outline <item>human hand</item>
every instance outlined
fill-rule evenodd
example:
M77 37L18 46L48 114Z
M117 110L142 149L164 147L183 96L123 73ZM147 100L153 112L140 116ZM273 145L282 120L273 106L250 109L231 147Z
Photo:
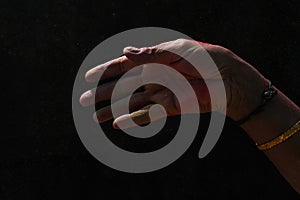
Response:
M182 74L192 87L196 95L201 112L219 111L222 112L224 106L227 111L226 115L237 121L248 114L261 103L261 95L266 86L266 81L262 75L249 64L224 47L183 39L176 40L164 43L152 47L138 48L129 47L124 49L124 56L120 57L96 67L86 73L86 81L93 82L99 81L100 74L102 74L101 80L111 79L117 77L138 66L142 66L138 74L134 73L123 82L122 94L117 95L120 106L129 93L130 87L138 82L143 82L143 79L164 79L173 78L167 70L160 74L155 73L155 68L160 66L148 63L157 63L169 66ZM148 84L144 86L144 91L135 93L131 96L129 106L130 113L120 113L119 116L113 116L111 106L107 106L98 110L95 114L95 119L100 122L104 122L115 117L113 124L116 129L118 123L126 123L130 117L137 124L144 124L150 122L149 111L152 104L159 104L163 106L168 116L183 114L176 96L168 88L155 84ZM110 81L99 86L98 88L87 91L81 96L80 101L82 105L87 106L93 105L94 103L111 99L112 93L117 81ZM227 101L226 105L222 105L212 106L210 99L211 94L218 98L218 88L224 83ZM213 68L208 62L201 62L202 54L209 53L217 68ZM186 58L200 59L198 68L200 73L195 68ZM184 81L179 78L171 81L180 88ZM185 92L182 88L186 104L190 101L191 94ZM213 87L212 91L208 91L207 82ZM188 112L192 113L197 110L192 109ZM182 57L172 52L179 52ZM164 115L156 117L159 118Z

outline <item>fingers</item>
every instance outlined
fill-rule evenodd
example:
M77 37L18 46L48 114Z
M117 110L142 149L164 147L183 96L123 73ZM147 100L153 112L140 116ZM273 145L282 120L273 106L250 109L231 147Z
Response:
M177 55L194 56L195 63L205 69L206 74L213 74L210 69L210 63L204 61L197 55L203 53L202 49L195 46L195 42L184 40L177 40L150 47L139 48L131 47L124 48L124 56L115 59L100 65L88 71L85 77L88 82L94 82L108 79L118 77L138 66L149 63L157 63L167 65L175 69L184 74L187 79L191 80L191 83L198 97L202 96L199 102L201 108L201 105L206 105L204 111L211 110L210 99L202 77L194 67L185 58ZM96 112L94 117L96 121L103 122L112 119L113 117L117 117L114 122L114 127L118 127L119 122L125 126L132 126L130 125L125 125L132 119L138 124L144 124L151 121L150 112L155 108L144 106L154 102L161 104L168 109L167 115L178 115L180 110L176 98L166 98L166 96L172 96L172 94L168 94L164 92L153 93L152 95L146 97L144 93L137 93L132 95L129 105L129 111L135 111L130 114L122 113L124 110L121 105L125 106L125 99L120 99L129 95L135 85L143 85L143 73L141 75L137 75L124 79L122 84L118 84L118 91L122 91L115 97L120 100L112 106L119 105L121 111L117 116L113 116L111 106L104 107ZM111 99L112 93L118 81L110 81L102 85L83 94L80 99L81 104L85 106L92 105L96 102L104 101ZM165 114L161 109L156 108L157 110L156 117L159 118ZM147 65L140 68L144 72L147 68ZM149 65L148 68L149 69L154 67L158 65ZM155 78L159 78L161 74L157 74ZM163 74L161 76L165 76L168 74ZM119 86L124 88L119 89ZM117 106L116 110L120 109Z
M128 71L136 66L138 66L138 64L130 60L125 56L121 56L123 57L120 57L100 65L90 70L86 73L85 78L87 82L96 82L100 80L100 78L103 80L105 80L109 78L113 78L114 77L119 76Z
M126 110L125 109L121 109L128 106L126 102L129 100L124 98L114 103L110 106L107 106L98 110L94 115L94 120L101 123L109 120L113 118L113 117L117 117L125 114ZM149 97L148 99L143 91L132 95L129 102L129 111L135 111L150 103ZM113 116L113 115L111 107L112 105L118 113L114 113L118 116Z
M149 115L149 111L150 107L148 106L146 107L130 114L123 115L114 120L113 124L113 128L118 129L122 129L129 128L133 126L134 126L131 122L132 119L136 124L141 125L151 122L151 119Z
M123 52L126 57L131 60L138 64L157 63L166 65L171 67L185 75L190 76L196 78L202 78L196 68L189 62L185 58L185 51L192 51L191 48L198 45L198 44L191 41L186 40L182 39L180 39L173 41L164 43L151 47L140 48L130 47L125 48ZM193 59L199 59L200 55L195 55ZM183 55L184 57L179 56L179 54Z
M113 123L113 127L116 129L124 129L132 127L137 125L141 125L145 124L158 120L167 116L165 110L158 104L153 105L152 103L152 105L148 105L141 109L130 114L126 114L119 117L115 119ZM134 123L131 122L133 121Z
M167 42L152 47L138 48L132 47L128 47L123 50L124 56L117 58L113 60L100 65L90 70L86 73L85 78L88 82L94 82L99 81L101 76L102 80L119 76L123 74L136 66L148 63L157 63L169 65L181 59L181 57L167 50L174 46L171 42Z
M113 81L111 82L105 83L96 88L90 90L86 92L81 95L80 100L81 105L86 106L94 105L96 103L101 101L105 101L111 99L112 93L118 81ZM132 77L127 77L121 80L120 84L117 86L120 87L117 94L115 94L116 99L119 99L129 95L130 91L134 90L137 84L138 85L142 85L141 82L141 77L139 76L130 76Z

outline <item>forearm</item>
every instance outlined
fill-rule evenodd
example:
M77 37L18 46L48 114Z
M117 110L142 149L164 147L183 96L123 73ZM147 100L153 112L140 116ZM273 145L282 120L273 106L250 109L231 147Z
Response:
M248 134L254 141L255 143L260 144L267 142L276 137L293 126L300 118L300 111L299 107L290 100L282 93L278 90L278 94L265 106L263 111L258 114L253 116L251 119L241 126ZM278 145L268 150L264 151L267 156L274 164L280 172L296 191L300 194L300 136L299 132L290 138Z

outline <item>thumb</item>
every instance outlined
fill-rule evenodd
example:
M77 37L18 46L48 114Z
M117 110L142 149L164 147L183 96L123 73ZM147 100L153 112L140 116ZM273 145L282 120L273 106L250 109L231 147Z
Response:
M139 48L133 47L128 47L124 48L123 52L126 57L136 63L139 64L156 63L163 64L167 65L175 62L182 58L181 57L167 50L166 49L166 43L162 43L164 44L156 45L157 46Z

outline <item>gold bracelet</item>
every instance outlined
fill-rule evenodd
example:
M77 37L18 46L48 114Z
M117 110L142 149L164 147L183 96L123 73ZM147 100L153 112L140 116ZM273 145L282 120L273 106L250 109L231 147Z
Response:
M268 142L258 145L257 143L257 148L260 150L266 150L270 149L275 146L285 141L296 133L300 130L300 119L295 125L277 137Z

